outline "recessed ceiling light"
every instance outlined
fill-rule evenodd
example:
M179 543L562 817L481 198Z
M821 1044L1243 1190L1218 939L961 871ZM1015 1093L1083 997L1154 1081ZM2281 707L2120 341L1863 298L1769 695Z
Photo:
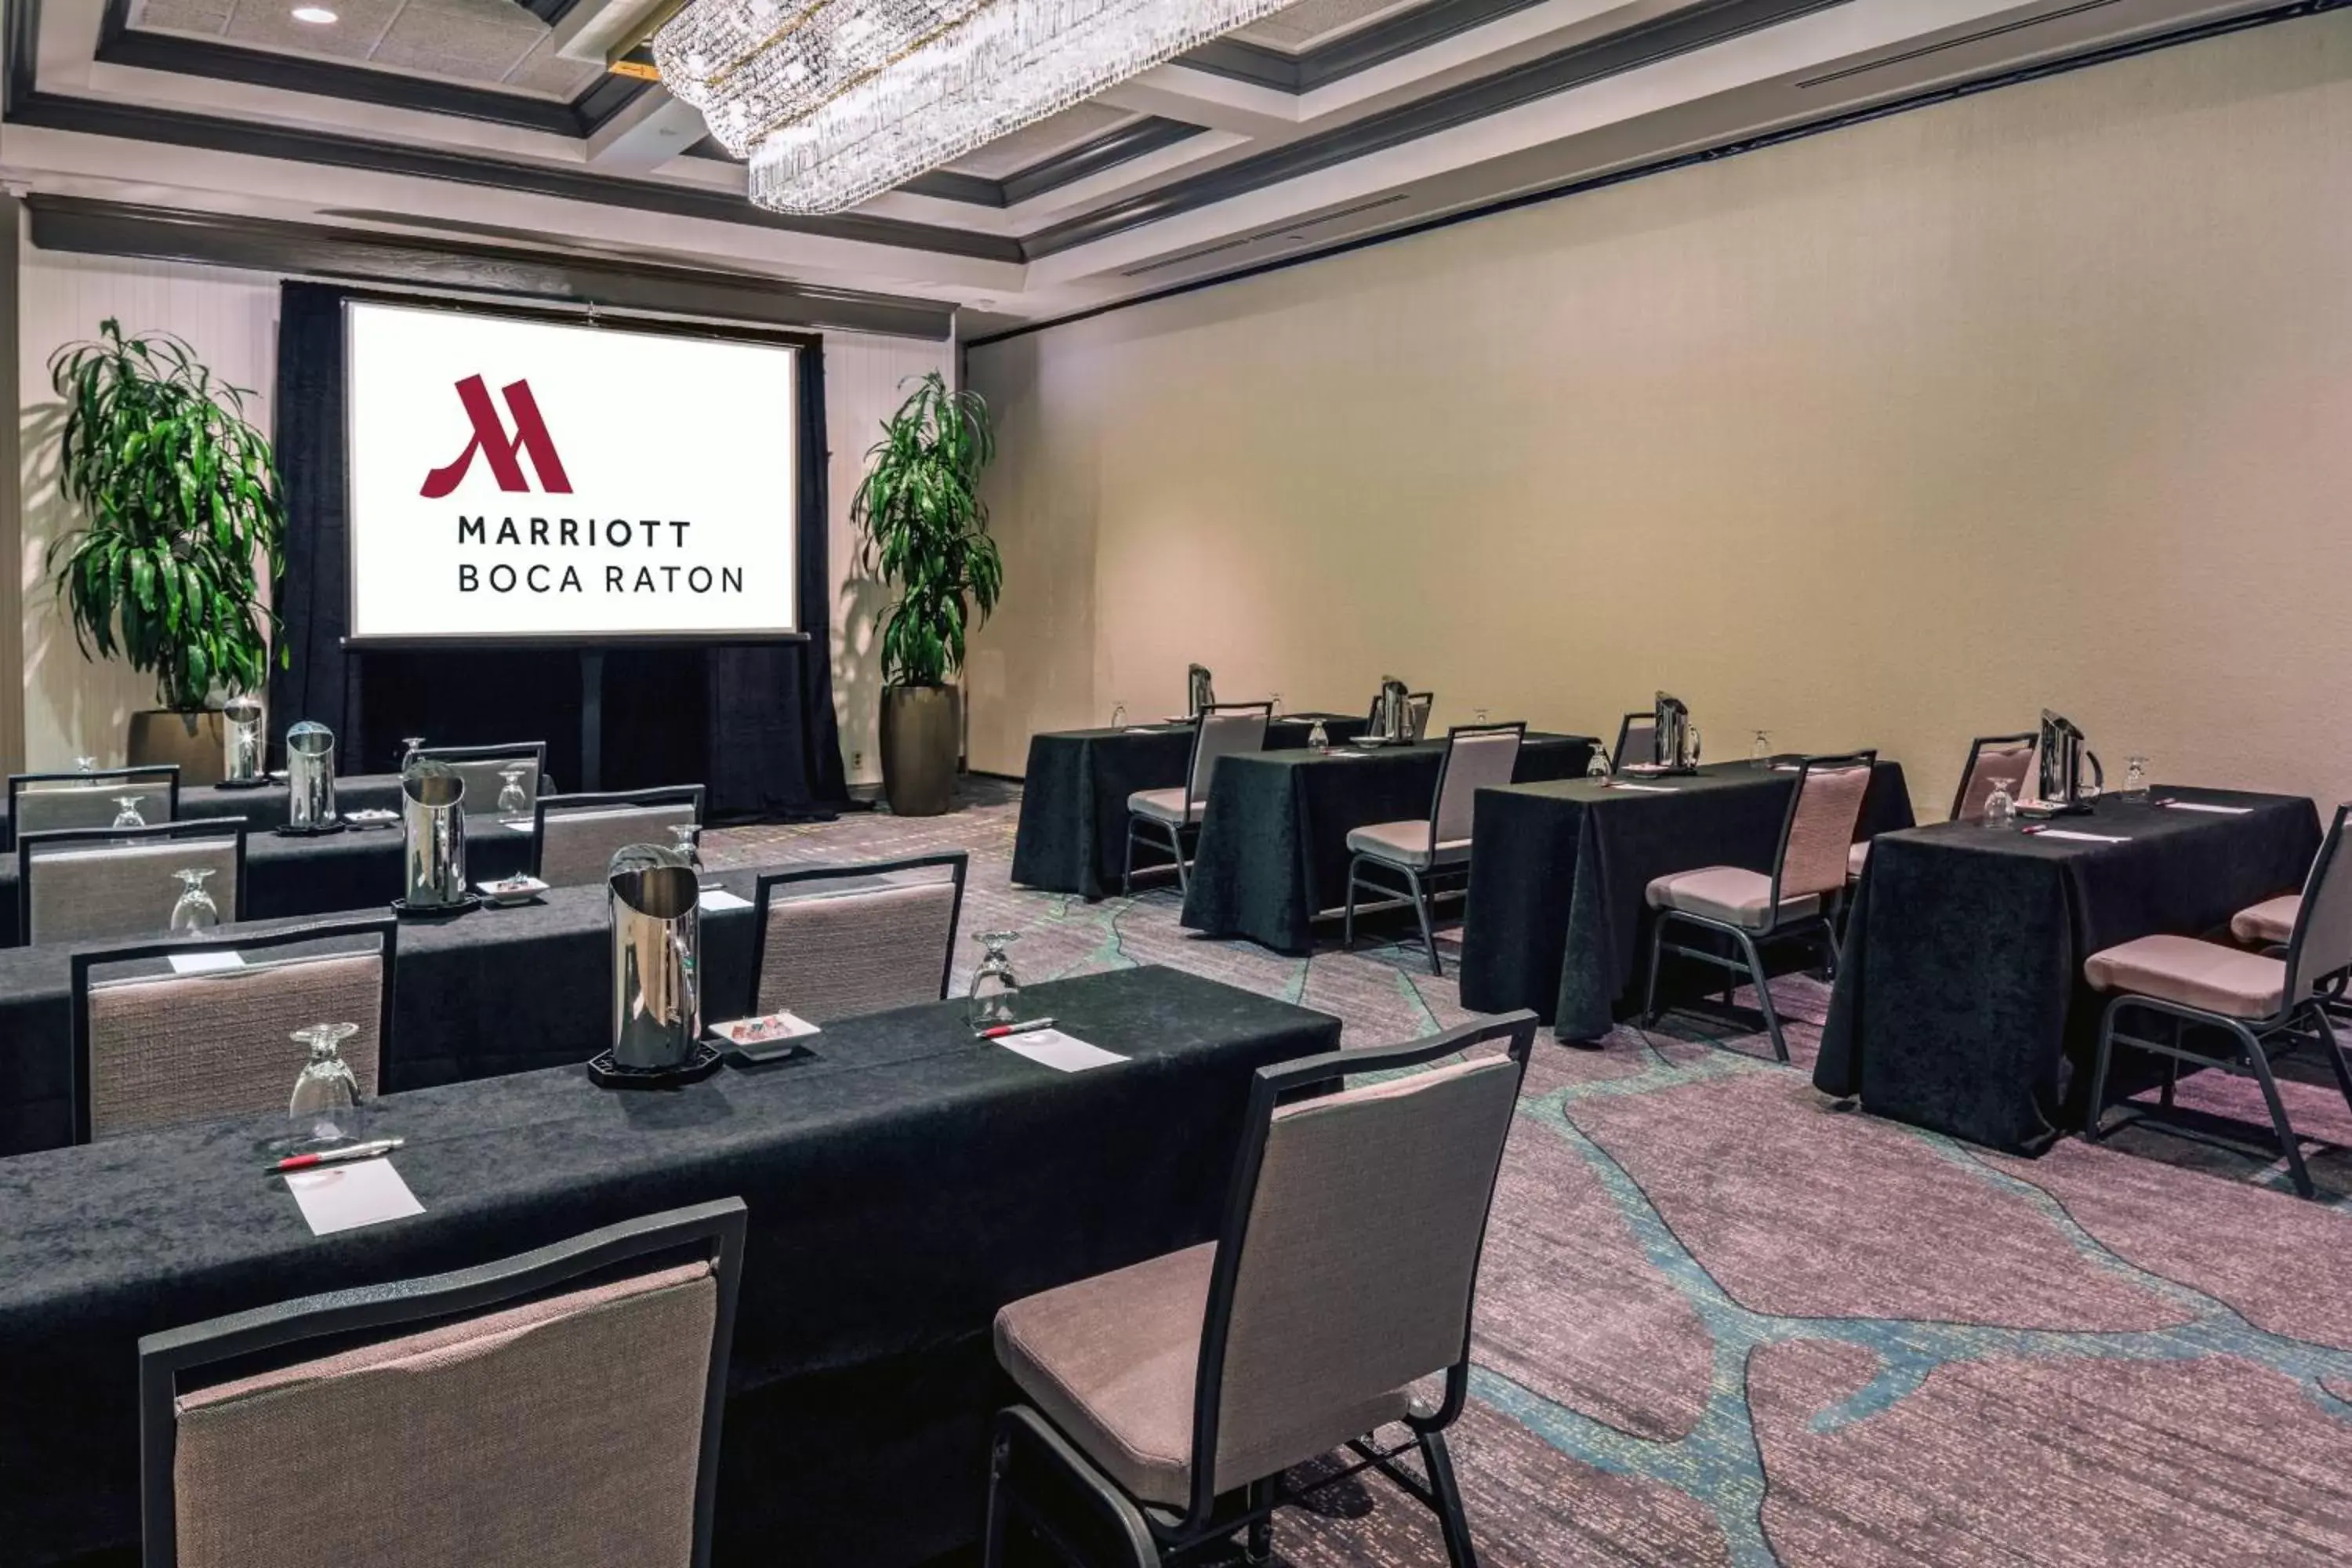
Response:
M290 13L294 20L310 25L328 25L335 23L339 17L333 10L320 5L305 5L294 7Z

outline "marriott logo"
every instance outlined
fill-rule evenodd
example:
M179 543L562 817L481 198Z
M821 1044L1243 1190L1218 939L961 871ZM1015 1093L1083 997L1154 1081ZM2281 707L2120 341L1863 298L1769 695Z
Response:
M474 374L455 384L455 390L472 428L468 442L451 462L428 472L419 494L435 500L451 495L465 479L478 455L487 462L500 490L508 492L527 492L532 488L524 474L521 458L527 456L543 491L552 494L571 494L572 486L527 380L518 380L501 388L515 429L509 435L482 376Z

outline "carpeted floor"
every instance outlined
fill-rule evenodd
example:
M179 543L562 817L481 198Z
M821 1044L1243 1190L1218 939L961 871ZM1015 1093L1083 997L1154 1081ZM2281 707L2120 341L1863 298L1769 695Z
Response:
M2002 1158L1832 1106L1804 1072L1827 996L1818 984L1777 983L1799 1068L1772 1066L1762 1040L1679 1016L1651 1031L1622 1026L1598 1053L1539 1043L1501 1182L1480 1285L1473 1403L1453 1440L1483 1561L1490 1564L2122 1565L2338 1563L2352 1560L2352 1123L2329 1085L2285 1086L2326 1203L2287 1196L2275 1163L2137 1129L2097 1148L2069 1141L2038 1162ZM825 825L713 833L715 863L845 860L956 845L974 856L964 931L1020 930L1015 968L1028 981L1135 963L1165 963L1341 1016L1350 1046L1407 1038L1468 1016L1411 947L1290 958L1183 933L1172 889L1095 904L1009 887L1017 794L975 780L957 814L918 822L865 814ZM1343 1481L1277 1525L1277 1560L1297 1567L1443 1562L1428 1517L1381 1481ZM2247 1109L2232 1085L2197 1083L2190 1097L2217 1109Z

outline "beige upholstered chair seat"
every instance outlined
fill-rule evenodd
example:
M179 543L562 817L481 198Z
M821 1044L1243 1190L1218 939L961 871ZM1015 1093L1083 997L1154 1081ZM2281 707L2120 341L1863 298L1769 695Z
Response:
M1001 1310L994 1322L999 1362L1042 1413L1122 1488L1146 1501L1181 1508L1189 1497L1195 1377L1215 1246L1210 1242L1024 1299ZM1359 1428L1367 1431L1406 1414L1410 1394L1401 1388Z
M1854 843L1849 849L1847 858L1848 875L1853 878L1859 878L1865 868L1871 848L1871 842L1867 839Z
M1713 867L1657 878L1647 886L1647 900L1652 908L1675 910L1755 931L1768 930L1777 920L1771 903L1772 879L1761 873L1734 867ZM1808 894L1780 900L1777 919L1784 921L1811 915L1820 910L1820 896Z
M1129 797L1128 805L1130 812L1142 815L1171 825L1188 825L1200 819L1200 803L1188 803L1186 790L1180 786L1136 792Z
M2301 895L2284 895L2241 910L2231 918L2231 928L2233 936L2241 942L2268 945L2284 945L2291 940L2294 924L2302 905Z
M1431 825L1427 820L1412 820L1371 825L1353 829L1345 837L1348 848L1401 866L1419 869L1436 864L1452 864L1468 858L1472 842L1468 837L1439 843L1433 857L1430 848Z
M2281 960L2188 937L2155 934L2093 953L2084 965L2088 984L2101 992L2129 992L2241 1019L2265 1019L2280 1011L2287 971Z

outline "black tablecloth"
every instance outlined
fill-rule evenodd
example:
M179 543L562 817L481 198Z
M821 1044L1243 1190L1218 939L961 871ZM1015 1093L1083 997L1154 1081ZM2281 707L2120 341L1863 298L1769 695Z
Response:
M254 832L284 825L288 818L289 790L283 782L273 781L253 789L228 789L214 785L183 787L177 800L177 817L212 819L243 815ZM395 773L341 776L336 780L338 811L398 808L400 802L399 778ZM7 840L9 802L0 797L0 841ZM150 819L159 821L163 818L151 813Z
M1603 788L1580 778L1480 791L1475 803L1471 881L1458 973L1463 1005L1483 1011L1533 1010L1567 1039L1597 1039L1640 1004L1650 933L1647 884L1657 877L1718 864L1769 871L1796 775L1737 762L1706 765L1696 776L1630 781L1660 789ZM1874 771L1857 831L1865 836L1911 826L1914 817L1901 766L1883 760Z
M1367 752L1287 751L1222 759L1216 769L1181 918L1184 927L1219 936L1241 935L1284 952L1304 952L1312 944L1311 920L1344 904L1349 855L1345 836L1360 826L1430 817L1444 746L1441 741ZM1515 777L1521 781L1561 779L1582 773L1595 743L1590 737L1529 733L1519 751Z
M1091 902L1119 892L1129 816L1127 801L1137 791L1181 786L1190 759L1192 727L1186 723L1041 733L1033 736L1025 770L1012 874L1013 883L1044 890L1078 893ZM1333 742L1353 739L1368 728L1366 717L1307 712L1270 722L1265 745L1271 750L1304 747L1318 719ZM1163 855L1140 860L1145 865L1163 862Z
M288 837L248 827L246 918L268 919L331 913L387 904L403 894L402 831L397 824L379 828L350 828L319 837ZM528 868L531 834L496 825L469 831L466 863L469 882L496 879ZM0 947L20 943L17 874L14 857L0 858ZM158 890L157 924L162 929L179 890L167 880Z
M573 1063L602 1049L610 1024L610 954L606 890L597 886L553 889L538 903L513 908L481 908L446 921L404 922L399 932L392 1047L383 1062L383 1087L395 1091ZM124 944L47 944L0 952L0 1155L62 1146L71 1140L70 958L75 952ZM699 925L706 1018L716 1022L751 1010L751 910L705 909ZM757 868L708 874L706 881L748 900L753 895ZM219 935L268 931L300 921L264 921L222 927ZM299 1064L299 1048L289 1047L288 1087Z
M1999 1149L2037 1152L2062 1132L2083 1126L2101 1001L2083 981L2083 963L2094 952L2147 935L2214 933L2241 908L2300 887L2322 833L2308 798L2161 787L2152 797L2251 807L2244 816L2221 816L2104 799L2094 814L2053 824L2063 830L2127 836L2127 844L2090 843L1950 823L1887 837L1874 846L1853 910L1815 1072L1815 1085L1833 1096L1858 1096L1864 1109Z
M137 1540L135 1342L140 1334L310 1293L478 1264L637 1215L734 1194L749 1205L751 1229L733 1349L719 1501L721 1562L910 1564L975 1539L982 1518L988 1415L1006 1394L992 1369L991 1317L1007 1300L1213 1237L1255 1068L1336 1047L1339 1021L1171 971L1147 968L1044 984L1027 994L1076 1035L1136 1059L1067 1076L970 1037L957 1003L836 1023L814 1040L816 1060L720 1075L676 1094L603 1092L572 1068L394 1096L381 1107L383 1130L409 1139L395 1163L426 1210L420 1217L313 1238L280 1183L259 1173L258 1122L181 1129L0 1162L0 1511L9 1564L44 1563Z

